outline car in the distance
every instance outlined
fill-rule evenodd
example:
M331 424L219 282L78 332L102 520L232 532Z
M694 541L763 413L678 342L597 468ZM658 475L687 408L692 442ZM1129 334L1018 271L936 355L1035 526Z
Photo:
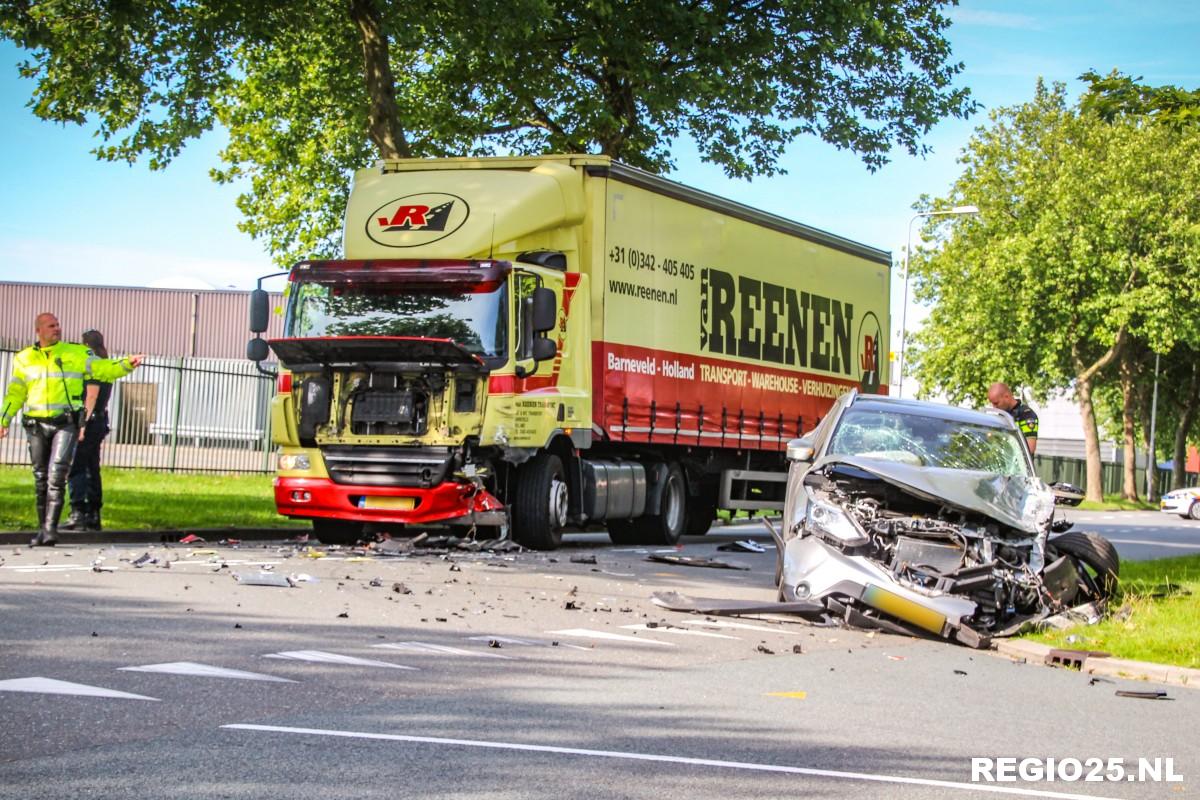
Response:
M1173 490L1161 496L1160 501L1160 511L1164 513L1177 514L1185 519L1200 520L1200 487L1192 487Z

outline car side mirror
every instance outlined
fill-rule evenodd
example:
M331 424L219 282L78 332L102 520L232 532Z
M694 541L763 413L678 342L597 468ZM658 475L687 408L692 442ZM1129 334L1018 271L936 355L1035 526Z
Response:
M786 453L787 459L791 461L808 462L812 462L815 452L812 439L807 436L788 441Z
M552 330L556 325L558 307L553 290L545 287L538 287L532 293L532 328L535 333L541 333Z
M1054 494L1056 505L1072 506L1078 506L1085 498L1085 494L1083 490L1078 487L1068 483L1062 482L1057 482L1049 485L1049 487Z
M260 334L266 332L269 326L270 315L269 296L267 291L260 289L255 289L250 292L249 305L250 332Z

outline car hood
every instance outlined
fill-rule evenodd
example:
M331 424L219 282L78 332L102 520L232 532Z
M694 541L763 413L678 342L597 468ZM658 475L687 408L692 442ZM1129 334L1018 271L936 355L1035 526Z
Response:
M1030 534L1038 534L1044 530L1054 512L1054 495L1041 479L1024 476L1008 476L985 472L920 466L878 459L838 455L825 457L814 464L813 470L837 469L840 464L867 473L925 500L942 503L986 516L1005 525Z

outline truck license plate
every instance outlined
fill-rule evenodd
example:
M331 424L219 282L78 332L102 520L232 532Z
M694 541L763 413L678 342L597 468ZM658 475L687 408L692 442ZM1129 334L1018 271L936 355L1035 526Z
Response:
M375 509L410 510L415 507L415 498L411 497L395 496L364 496L360 501L360 508Z

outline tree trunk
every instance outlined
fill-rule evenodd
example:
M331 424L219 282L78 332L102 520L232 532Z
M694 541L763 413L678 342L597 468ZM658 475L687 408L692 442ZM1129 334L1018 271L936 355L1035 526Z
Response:
M1123 478L1122 497L1129 502L1139 500L1136 477L1137 436L1136 415L1136 404L1134 384L1134 367L1132 363L1132 356L1127 355L1120 360L1120 385L1122 397Z
M1089 379L1077 379L1075 388L1077 401L1080 411L1085 443L1086 475L1086 500L1098 502L1103 502L1102 466L1100 455L1099 437L1093 404L1091 383Z
M1113 344L1104 355L1090 365L1086 364L1076 342L1072 347L1072 356L1077 374L1075 380L1077 401L1080 409L1085 439L1086 473L1086 483L1085 492L1087 501L1103 502L1103 485L1098 433L1092 395L1092 381L1096 374L1109 365L1119 354L1125 342L1125 332L1122 327L1118 332Z
M364 59L364 75L369 103L368 116L368 133L383 159L412 157L412 153L400 123L395 94L395 83L390 64L388 38L382 27L382 15L373 0L350 0L350 15L360 33Z

